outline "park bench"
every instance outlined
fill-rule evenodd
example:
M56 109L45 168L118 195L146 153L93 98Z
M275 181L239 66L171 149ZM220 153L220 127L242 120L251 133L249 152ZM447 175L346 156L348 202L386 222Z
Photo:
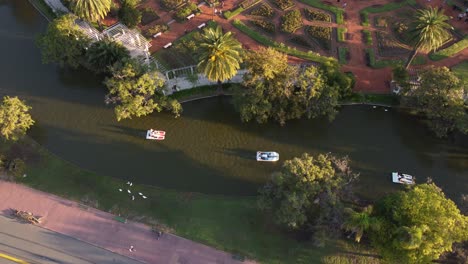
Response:
M206 23L203 23L201 24L196 28L200 29L206 26Z
M168 48L173 45L172 44L172 43L171 42L163 46L166 50Z
M186 17L188 20L192 19L195 15L196 14L192 14Z
M124 218L119 216L115 216L114 219L115 220L122 223L126 223L128 221Z
M163 34L161 33L163 32L160 32L156 33L154 36L153 34L153 38L155 38Z

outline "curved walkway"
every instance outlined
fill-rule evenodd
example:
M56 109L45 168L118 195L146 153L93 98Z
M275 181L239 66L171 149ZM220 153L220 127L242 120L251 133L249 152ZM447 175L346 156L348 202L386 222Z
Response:
M256 263L252 261L239 262L233 259L231 254L170 234L165 234L158 240L149 227L143 224L130 221L123 223L113 220L113 215L67 200L14 183L0 181L0 214L8 215L10 208L28 211L43 217L42 227L80 240L145 263L158 264L172 264L181 263L202 264ZM134 253L129 251L131 244L135 249Z

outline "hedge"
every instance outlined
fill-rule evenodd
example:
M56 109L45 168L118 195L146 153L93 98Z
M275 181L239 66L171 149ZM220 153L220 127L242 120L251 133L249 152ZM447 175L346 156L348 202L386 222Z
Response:
M337 41L340 42L345 42L346 40L345 33L347 32L347 28L343 28L339 27L337 29Z
M321 9L329 11L335 14L337 24L344 24L344 9L336 7L331 5L323 4L322 1L318 0L298 0L310 6Z
M373 41L372 40L372 36L370 31L368 30L362 30L364 39L367 46L368 45L372 45Z
M321 56L317 53L311 51L307 52L301 51L287 46L283 43L278 43L267 37L262 35L255 31L250 28L240 21L235 19L232 23L234 27L235 27L256 41L263 45L271 47L277 50L286 54L312 61L323 63L337 60L331 57Z
M339 63L341 64L345 64L347 63L347 59L348 49L347 47L338 47L338 51Z
M226 19L230 19L235 16L238 15L245 10L244 8L240 7L237 8L232 11L229 11L223 12L223 14Z
M468 48L468 35L466 35L463 39L446 48L433 53L429 54L429 58L434 61L442 60L442 59L450 57L463 50Z

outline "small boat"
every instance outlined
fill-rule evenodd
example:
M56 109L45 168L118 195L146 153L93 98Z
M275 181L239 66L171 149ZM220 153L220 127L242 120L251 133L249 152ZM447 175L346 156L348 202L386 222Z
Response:
M257 153L256 157L257 161L263 161L274 162L279 160L279 155L277 152L263 151L257 151Z
M392 180L394 183L407 184L411 185L415 183L415 179L413 176L406 174L396 172L392 172Z
M150 129L151 130L148 130L146 135L146 139L153 140L164 140L165 138L165 133L167 132L163 131Z

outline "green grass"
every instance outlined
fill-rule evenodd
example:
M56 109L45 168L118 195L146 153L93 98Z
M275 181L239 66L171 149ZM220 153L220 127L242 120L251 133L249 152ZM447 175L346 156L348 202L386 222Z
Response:
M442 60L442 59L450 57L463 50L468 48L468 35L466 35L463 39L459 41L444 49L434 52L429 55L429 58L434 61Z
M347 62L347 58L348 48L346 47L338 47L339 63L342 64L346 64Z
M413 6L417 4L415 0L405 0L407 1L397 2L391 2L387 4L380 6L376 7L372 7L372 6L362 9L360 12L362 22L360 23L364 26L368 26L370 25L369 18L369 13L378 13L392 11L400 8L407 5Z
M224 17L229 20L229 19L233 18L233 17L238 15L244 11L245 9L241 7L239 7L237 8L232 11L227 11L223 13Z
M298 0L310 6L321 9L329 11L335 14L337 24L344 24L344 9L330 5L328 5L321 2L323 1L317 0Z
M284 234L270 222L268 218L259 213L256 207L255 197L231 197L180 192L148 186L140 185L133 186L137 190L144 193L149 199L136 203L132 202L128 197L119 192L118 188L125 187L125 181L96 174L82 169L55 156L30 139L26 138L17 143L23 149L27 149L26 153L33 153L36 157L35 162L27 162L28 166L26 173L29 177L19 179L26 185L70 199L78 201L89 200L88 204L105 211L111 210L115 214L119 213L122 217L130 219L137 216L146 216L145 221L153 223L180 236L265 263L320 263L322 257L333 253L336 248L316 248L307 242L300 242ZM13 143L1 143L0 151L7 154Z
M57 17L57 16L49 6L42 0L29 0L30 3L41 13L46 16L49 21L52 20Z
M394 105L398 105L398 98L396 95L390 94L379 94L359 93L352 93L352 95L348 97L343 100L343 103L347 102L356 103L364 103L389 105L394 106Z
M453 67L452 70L458 78L460 78L463 83L464 83L466 88L465 90L468 90L468 60L466 60L462 62Z
M347 28L338 27L337 30L337 41L340 42L344 42L346 41L345 34L347 32Z
M168 96L171 98L176 99L180 101L184 101L203 97L217 95L217 91L218 87L217 85L207 85L203 86L200 86L189 89L178 91ZM236 84L231 84L227 83L222 85L224 94L232 94L238 85Z
M335 59L330 57L321 56L317 53L311 51L307 52L301 51L287 46L283 43L278 43L267 37L250 28L240 21L235 19L232 23L235 27L256 41L263 45L271 47L281 52L300 58L321 63L323 63L331 61L335 61Z
M372 39L372 35L370 31L368 30L362 30L363 35L366 45L367 45L371 46L373 43Z

